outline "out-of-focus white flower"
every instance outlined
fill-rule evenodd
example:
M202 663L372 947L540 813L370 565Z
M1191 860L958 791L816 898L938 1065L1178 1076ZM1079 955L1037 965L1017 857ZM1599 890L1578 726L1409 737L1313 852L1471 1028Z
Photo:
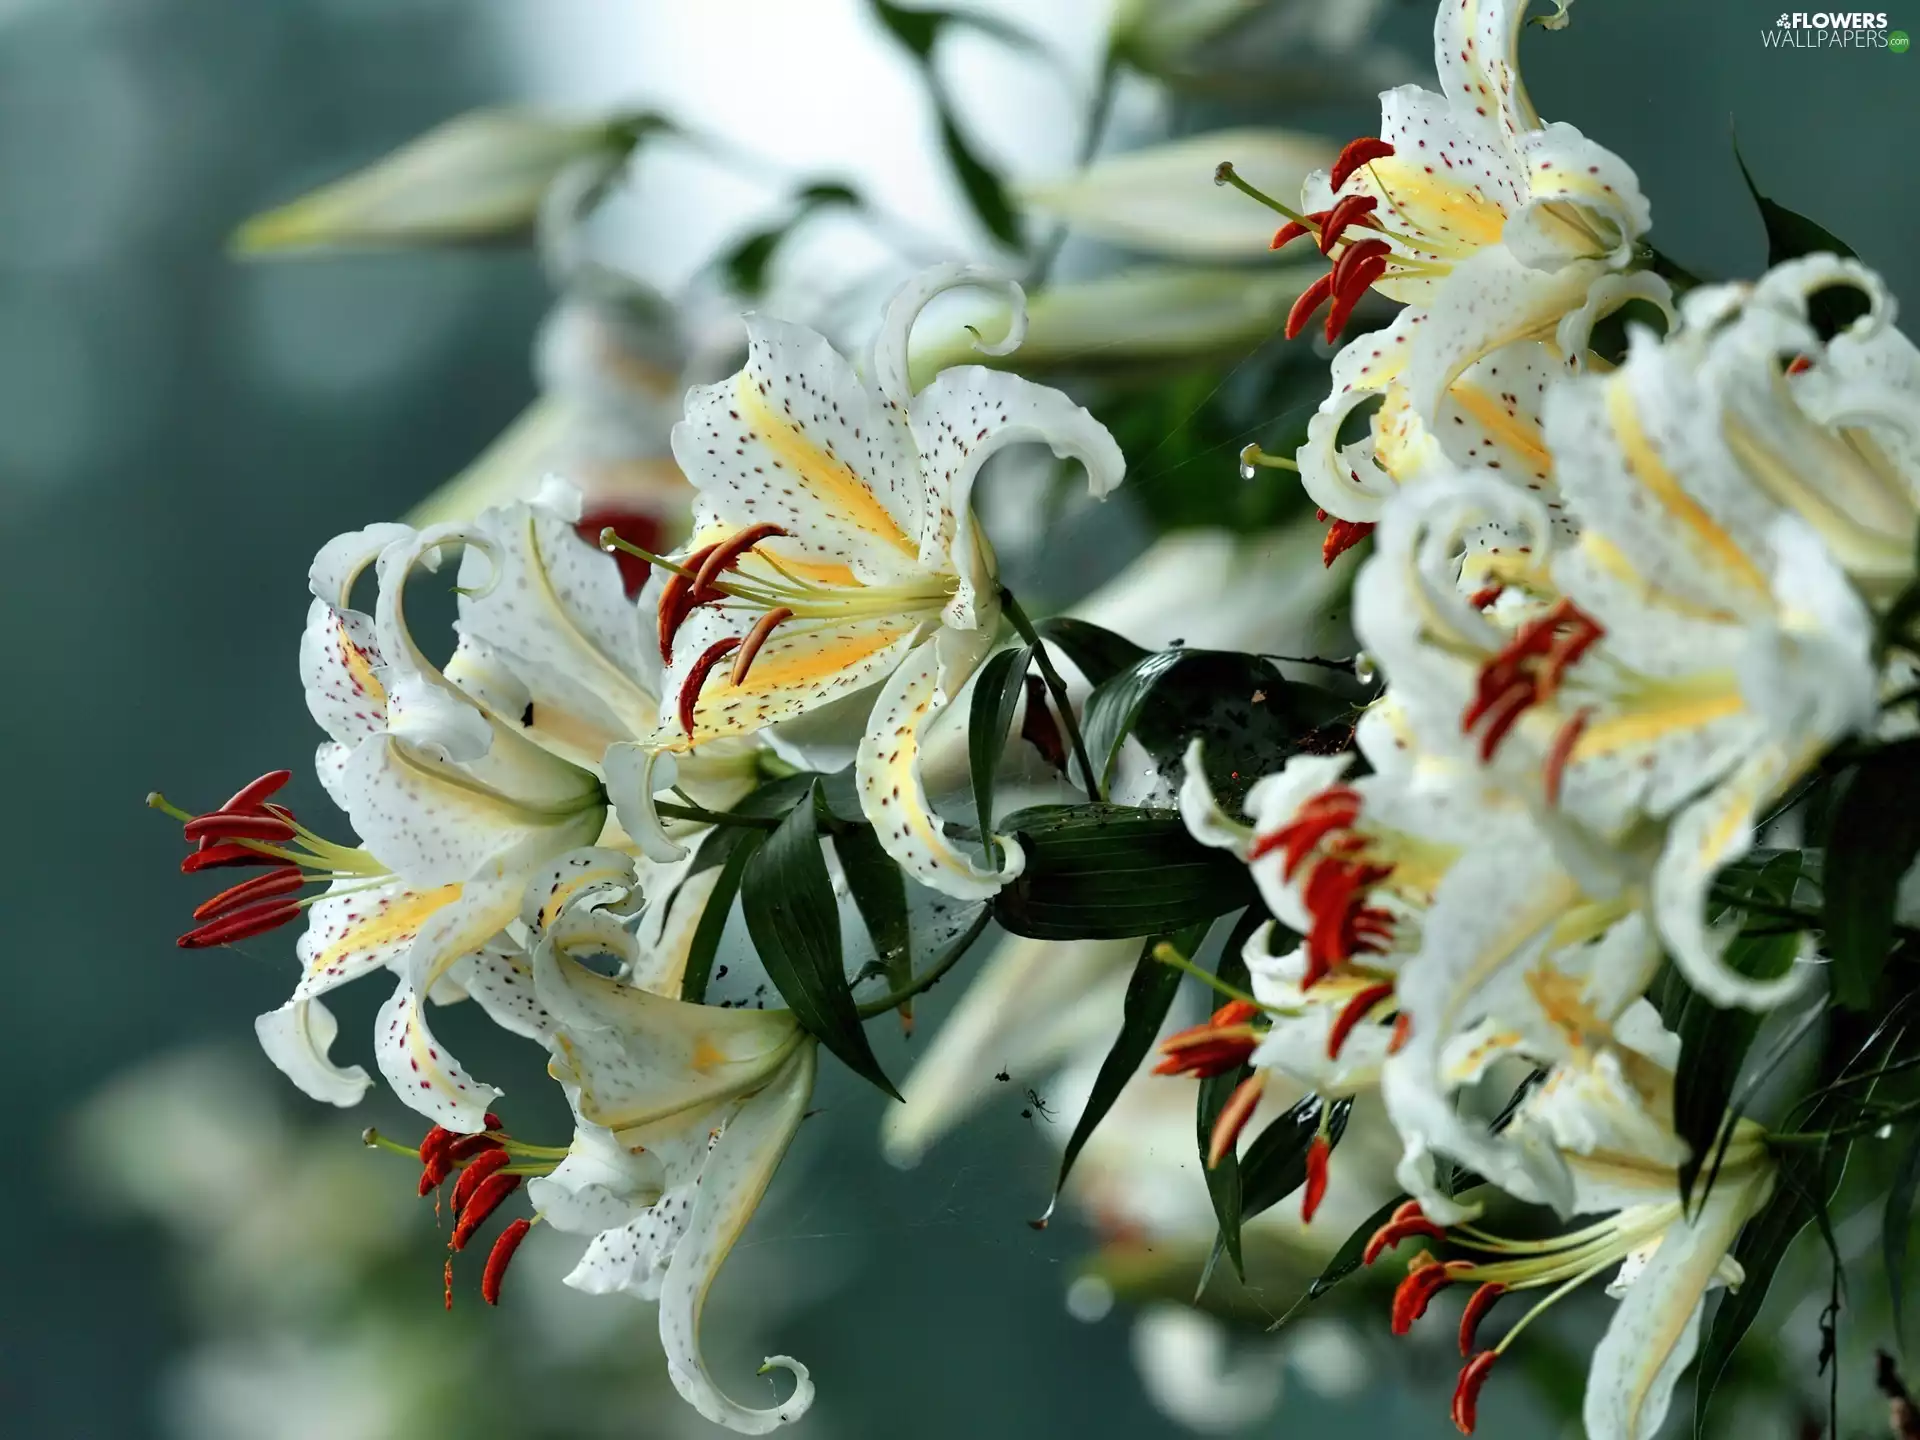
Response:
M1284 1366L1272 1341L1249 1347L1241 1354L1232 1354L1232 1337L1217 1320L1182 1306L1162 1304L1147 1307L1136 1319L1131 1336L1133 1360L1149 1399L1157 1409L1187 1428L1204 1434L1239 1430L1268 1415L1279 1402L1284 1386Z
M1230 158L1238 171L1264 190L1292 193L1300 189L1309 173L1332 164L1336 147L1320 137L1279 130L1244 129L1189 136L1102 160L1073 175L1021 187L1027 203L1063 218L1079 232L1161 254L1196 260L1244 258L1266 253L1271 233L1258 212L1237 194L1212 182L1218 162Z
M1096 496L1118 484L1125 463L1106 429L1061 393L977 366L948 370L915 396L906 379L907 339L915 316L932 294L983 278L962 267L945 267L910 283L889 306L867 383L814 332L760 317L749 322L749 362L737 376L689 395L688 417L674 432L675 455L699 491L694 539L661 592L658 606L664 692L675 704L651 743L677 753L801 716L841 697L880 686L854 765L862 806L887 852L915 879L962 899L991 895L1021 868L1019 847L1003 838L1004 868L985 868L948 839L920 781L920 738L992 645L1001 610L993 552L972 521L971 488L981 465L1007 443L1038 441L1085 464ZM712 685L715 669L730 656L731 671Z
M646 124L635 118L574 122L519 110L477 110L443 123L368 168L247 221L234 235L234 248L243 255L271 255L322 248L485 243L531 233L556 182L572 171L603 183L621 166Z

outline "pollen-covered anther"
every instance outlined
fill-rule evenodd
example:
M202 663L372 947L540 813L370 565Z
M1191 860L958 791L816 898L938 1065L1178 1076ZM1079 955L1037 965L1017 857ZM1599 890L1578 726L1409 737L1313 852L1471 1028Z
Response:
M1403 1010L1396 1018L1386 1052L1391 1056L1399 1053L1412 1037L1412 1021L1409 1013Z
M521 1243L532 1227L532 1222L525 1218L515 1218L499 1236L490 1250L481 1281L481 1295L488 1305L498 1305L502 1281L508 1266Z
M1383 1254L1406 1239L1418 1235L1437 1240L1445 1239L1445 1231L1425 1216L1417 1200L1410 1199L1396 1209L1385 1224L1379 1228L1369 1240L1363 1253L1363 1264L1370 1266Z
M1342 520L1333 520L1323 541L1322 552L1323 568L1330 568L1343 554L1373 533L1377 522L1357 522Z
M1473 1355L1476 1334L1480 1324L1508 1288L1504 1283L1490 1281L1480 1285L1469 1298L1461 1319L1458 1337L1461 1355L1464 1359Z
M450 1243L453 1250L462 1250L498 1206L520 1186L522 1177L518 1174L496 1173L487 1176L474 1191L461 1211Z
M1301 293L1290 310L1284 328L1284 337L1290 340L1297 338L1304 330L1314 314L1322 304L1327 302L1332 295L1333 277L1330 270L1317 278Z
M1392 875L1393 866L1335 855L1319 860L1308 879L1302 898L1311 920L1305 942L1306 972L1301 982L1302 989L1310 988L1338 966L1360 955L1382 953L1392 936L1393 920L1388 912L1365 904L1369 890Z
M297 866L288 865L276 867L233 886L203 903L193 911L193 920L206 921L235 910L243 906L296 891L306 883L304 874Z
M1328 1060L1337 1060L1342 1049L1358 1024L1369 1016L1374 1009L1394 996L1395 987L1391 980L1366 987L1352 996L1338 1013L1329 1031L1327 1046Z
M1476 1424L1478 1395L1500 1351L1488 1349L1473 1357L1460 1371L1452 1403L1452 1419L1462 1434L1472 1435Z
M703 603L706 592L711 591L720 575L734 568L747 553L764 540L789 535L789 531L776 524L764 522L745 528L713 546L695 573L693 584L696 604Z
M754 660L777 626L793 616L793 612L789 607L774 607L762 615L745 637L735 658L729 677L730 683L735 686L743 684L747 678Z
M1260 1013L1257 1006L1237 999L1218 1008L1207 1022L1185 1029L1164 1040L1158 1048L1163 1057L1152 1072L1161 1075L1187 1074L1203 1079L1226 1073L1247 1062L1261 1038L1250 1022Z
M293 839L296 831L292 821L283 814L265 811L245 814L221 811L197 817L185 823L184 838L193 842L252 840L264 842L281 842Z
M692 663L680 689L677 702L677 716L683 732L691 736L695 726L694 712L702 689L712 671L722 659L741 646L740 637L731 637L714 642Z
M1344 231L1351 225L1357 224L1377 229L1379 223L1371 217L1379 201L1372 195L1355 194L1342 197L1321 215L1321 226L1318 243L1322 255L1330 255L1335 244L1343 238ZM1388 248L1384 241L1368 241L1361 243L1377 245L1383 254ZM1336 270L1335 289L1340 288Z
M1331 1142L1325 1134L1316 1134L1310 1142L1305 1159L1306 1176L1303 1187L1301 1216L1303 1225L1311 1223L1325 1195L1329 1177Z
M1565 674L1606 633L1600 623L1577 608L1569 599L1563 598L1517 631L1505 647L1482 666L1474 699L1462 715L1462 731L1467 734L1482 726L1480 749L1482 761L1491 760L1503 740L1527 710L1554 697Z
M451 1198L451 1209L456 1216L461 1215L487 1180L511 1161L508 1153L495 1142L491 1147L474 1156L462 1171Z
M1216 1168L1225 1155L1233 1149L1240 1135L1251 1118L1262 1096L1267 1077L1264 1071L1256 1071L1237 1085L1218 1115L1209 1139L1207 1163L1209 1169Z
M1308 854L1323 841L1352 827L1359 817L1363 800L1358 792L1346 786L1335 786L1319 793L1302 805L1288 825L1256 837L1249 850L1249 861L1255 861L1278 849L1284 854L1283 878L1290 880Z
M1335 191L1339 190L1356 170L1378 159L1389 158L1395 154L1394 146L1377 137L1359 137L1349 142L1342 150L1330 169L1328 177L1330 187Z
M1550 805L1558 805L1565 770L1574 748L1585 729L1592 713L1590 709L1582 709L1563 725L1557 733L1543 765L1543 784L1546 801Z
M180 948L204 948L233 943L259 935L276 928L298 917L302 912L301 905L292 901L267 901L227 914L180 936L176 942Z
M662 587L657 607L657 636L662 664L671 664L673 643L679 629L696 604L710 597L700 595L691 578L718 547L711 543L685 556L682 569L672 573Z
M1391 1327L1394 1335L1405 1335L1424 1314L1434 1295L1458 1278L1459 1272L1471 1267L1469 1262L1440 1262L1424 1251L1412 1264L1409 1272L1396 1289L1392 1304Z

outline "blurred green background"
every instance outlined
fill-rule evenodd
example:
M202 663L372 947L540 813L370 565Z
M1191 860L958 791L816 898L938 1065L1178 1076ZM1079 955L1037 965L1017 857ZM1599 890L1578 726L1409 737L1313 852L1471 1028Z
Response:
M472 106L526 97L586 112L619 100L672 109L797 171L847 173L956 254L980 241L926 141L934 131L908 66L853 0L713 0L694 17L667 0L0 0L0 470L6 612L18 620L9 703L6 1084L15 1108L0 1231L0 1432L36 1439L205 1434L330 1437L389 1434L369 1395L400 1371L418 1381L400 1434L707 1434L664 1385L645 1306L586 1322L567 1311L625 1305L572 1296L529 1267L496 1315L467 1290L453 1319L439 1315L439 1240L407 1196L414 1175L354 1143L360 1123L416 1128L382 1095L343 1120L303 1104L251 1047L250 1018L280 1002L292 971L286 936L207 953L174 949L189 906L171 826L140 808L150 787L199 808L282 763L301 771L314 739L293 668L308 558L333 533L397 515L473 457L530 399L529 337L549 298L535 262L518 252L368 256L282 266L241 266L222 250L234 223ZM873 1147L879 1097L836 1074L728 1278L708 1332L719 1373L745 1398L758 1355L788 1349L812 1364L822 1397L802 1434L942 1437L1173 1434L1142 1396L1120 1320L1076 1322L1061 1301L1088 1238L1075 1222L1036 1235L1022 1222L1043 1203L1055 1152L1009 1094L914 1172L888 1170ZM1919 116L1914 55L1763 49L1775 12L1759 1L1580 0L1569 32L1527 40L1527 80L1538 105L1626 156L1654 201L1657 244L1701 274L1751 273L1764 249L1731 156L1731 125L1762 188L1846 237L1911 302L1920 292L1920 187L1900 161ZM778 197L672 156L643 166L621 258L669 287ZM955 54L956 91L983 148L1020 176L1065 168L1076 109L1044 67ZM1339 1410L1298 1384L1254 1434L1337 1422L1378 1434L1445 1435L1445 1345L1390 1367L1383 1316L1358 1351L1385 1381ZM365 1334L365 1355L296 1345L269 1368L243 1342L295 1311L349 1316L381 1287L419 1307L420 1326ZM1238 54L1240 85L1174 99L1158 120L1178 132L1259 120L1286 98L1260 88L1288 57ZM1103 6L1067 1L1029 20L1084 57L1097 47ZM1383 6L1376 33L1425 76L1429 6ZM1285 108L1339 139L1374 127L1372 104ZM350 1043L380 998L370 991L339 1006ZM110 1105L81 1126L77 1108L128 1071ZM1235 487L1230 454L1185 485ZM888 1033L882 1056L900 1074L910 1053ZM1147 112L1122 102L1115 143ZM320 804L303 772L292 803ZM108 1175L102 1145L134 1159ZM211 1429L210 1394L234 1428Z

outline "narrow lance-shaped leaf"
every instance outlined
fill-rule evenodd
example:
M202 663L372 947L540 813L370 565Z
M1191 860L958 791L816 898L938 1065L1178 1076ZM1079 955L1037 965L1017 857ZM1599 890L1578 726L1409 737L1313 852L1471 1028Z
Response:
M974 683L969 714L968 743L972 785L976 801L977 823L989 862L998 867L1001 858L992 836L994 779L1003 755L1014 712L1023 691L1023 680L1031 652L1024 646L993 653L983 664Z
M765 839L761 831L738 827L722 827L709 834L696 859L695 868L705 868L710 851L720 866L720 872L691 939L680 998L692 1003L704 1003L719 946L748 864Z
M1307 1155L1315 1137L1324 1133L1330 1148L1336 1147L1343 1135L1354 1103L1348 1096L1327 1104L1319 1095L1308 1095L1265 1127L1248 1147L1241 1163L1243 1193L1242 1222L1268 1210L1299 1190L1307 1182Z
M1737 165L1760 214L1768 243L1768 268L1808 254L1824 252L1850 258L1856 256L1851 247L1816 222L1770 199L1759 191L1735 143L1734 150ZM1809 300L1809 315L1822 335L1831 336L1867 312L1867 299L1858 291L1844 287L1832 287L1815 293Z
M876 958L894 991L904 987L913 977L910 914L904 875L885 852L870 826L856 825L837 831L832 840L852 897L872 940ZM910 1014L910 1001L903 1014Z
M1149 1053L1181 979L1180 971L1155 959L1155 952L1164 937L1153 937L1145 941L1124 997L1122 1025L1098 1072L1085 1105L1064 1150L1052 1197L1044 1214L1031 1224L1044 1229L1077 1157ZM1204 942L1207 926L1194 926L1165 938L1180 954L1192 956Z
M898 1094L874 1057L845 977L838 908L820 846L817 793L812 786L806 799L796 805L748 861L742 885L742 908L750 936L771 980L800 1023L850 1068L897 1100Z
M1240 1159L1231 1146L1214 1167L1206 1164L1216 1123L1232 1092L1253 1072L1245 1063L1231 1071L1201 1080L1197 1086L1196 1131L1200 1161L1220 1231L1196 1292L1204 1292L1222 1252L1230 1259L1237 1275L1244 1280L1245 1272L1242 1250L1243 1188ZM1246 941L1266 917L1251 905L1229 936L1216 965L1216 976L1226 988L1246 992L1251 980L1242 953Z
M1913 783L1920 775L1919 757L1897 748L1861 763L1836 806L1829 834L1824 872L1824 926L1834 999L1857 1012L1871 1009L1881 988L1882 972L1894 938L1896 905L1900 881L1920 851L1920 808L1911 803Z

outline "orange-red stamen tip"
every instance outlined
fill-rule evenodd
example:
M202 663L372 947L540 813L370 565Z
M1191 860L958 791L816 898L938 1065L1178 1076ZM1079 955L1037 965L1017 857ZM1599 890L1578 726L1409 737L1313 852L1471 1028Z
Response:
M478 1229L501 1203L519 1187L522 1177L517 1174L495 1173L487 1176L473 1192L460 1216L452 1237L451 1246L454 1250L462 1250Z
M1582 709L1559 729L1544 763L1543 779L1545 796L1548 806L1558 806L1565 772L1575 746L1587 726L1591 713L1589 709Z
M198 927L179 937L176 943L182 948L205 948L237 942L274 929L301 915L301 905L291 901L266 901L222 916Z
M473 1157L463 1170L453 1192L450 1206L456 1216L461 1215L480 1187L497 1171L508 1163L510 1158L505 1150L495 1142ZM449 1146L449 1159L460 1159Z
M696 604L701 603L719 575L735 567L746 553L764 540L791 534L784 527L768 522L762 522L744 528L714 546L696 571L693 583Z
M1392 1303L1391 1328L1395 1335L1407 1334L1415 1322L1422 1318L1433 1296L1451 1282L1453 1277L1447 1266L1428 1258L1427 1263L1415 1265L1397 1287Z
M1207 1162L1209 1169L1215 1168L1235 1144L1257 1107L1266 1083L1266 1072L1256 1071L1237 1085L1218 1115L1210 1137Z
M297 866L286 866L275 868L233 886L206 901L193 911L193 920L207 921L252 903L272 898L298 890L305 884L304 874Z
M1360 137L1349 142L1340 152L1329 172L1329 184L1337 192L1355 171L1374 160L1391 157L1395 152L1393 145L1375 137Z
M1412 1037L1412 1023L1410 1014L1403 1010L1396 1018L1388 1046L1388 1055L1398 1054Z
M691 665L680 689L677 705L677 715L684 734L691 736L695 725L694 714L701 691L708 677L719 662L742 644L740 638L734 637L714 642Z
M1470 1297L1463 1313L1458 1336L1461 1356L1465 1358L1473 1356L1475 1337L1479 1326L1498 1300L1509 1288L1500 1282L1486 1282L1479 1286Z
M1325 1195L1328 1181L1331 1143L1323 1133L1311 1139L1305 1159L1306 1175L1302 1199L1302 1225L1311 1223Z
M498 1237L490 1251L482 1276L481 1291L483 1299L490 1305L497 1305L505 1272L520 1244L532 1227L532 1222L525 1218L516 1218Z
M1461 1370L1452 1402L1452 1417L1461 1434L1471 1435L1475 1429L1478 1396L1499 1353L1495 1350L1487 1350L1473 1357Z
M1322 546L1323 568L1329 567L1345 553L1370 535L1376 529L1376 522L1353 522L1336 519L1330 526Z
M1320 306L1328 301L1332 294L1333 277L1330 271L1318 277L1303 291L1289 311L1284 330L1285 338L1291 340L1299 336Z
M729 677L731 685L738 686L744 683L759 652L778 626L794 614L789 607L775 607L762 615L746 636L734 661Z
M281 815L265 812L242 814L221 811L196 817L184 824L184 836L188 841L251 840L266 842L291 840L296 833L293 824Z
M1379 203L1374 195L1354 194L1341 197L1324 213L1318 244L1322 255L1328 255L1346 228L1355 223L1371 224L1370 216ZM1384 241L1373 241L1364 243L1377 244L1383 253L1388 249ZM1336 290L1340 287L1336 278Z
M717 547L711 543L688 554L682 563L684 569L672 573L662 587L657 607L657 635L662 664L671 664L673 642L678 630L699 600L707 597L697 595L687 571L697 572Z
M1395 990L1394 982L1388 981L1369 986L1355 993L1338 1013L1329 1031L1327 1046L1328 1060L1337 1060L1341 1051L1354 1029L1379 1004L1393 995Z
M1363 1264L1369 1266L1376 1262L1385 1251L1416 1234L1437 1240L1444 1239L1445 1231L1424 1216L1417 1201L1410 1199L1397 1208L1386 1223L1378 1229L1370 1239L1363 1253Z

